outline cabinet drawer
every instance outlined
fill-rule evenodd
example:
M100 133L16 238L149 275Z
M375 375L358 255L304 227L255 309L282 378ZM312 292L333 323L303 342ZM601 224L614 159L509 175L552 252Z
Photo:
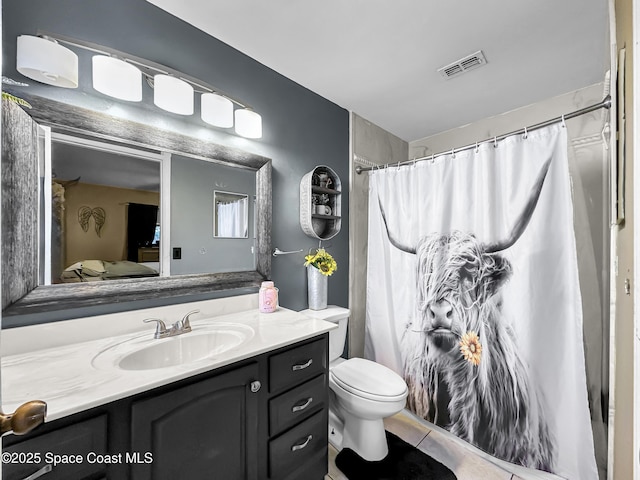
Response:
M269 391L272 393L294 386L319 374L324 373L327 368L328 357L327 350L327 335L313 342L296 347L274 355L269 358Z
M92 419L80 422L24 441L2 449L15 457L17 462L4 462L2 466L2 478L6 480L21 480L28 477L42 469L48 469L47 465L51 465L51 471L42 477L48 480L63 479L80 479L94 475L105 470L105 462L98 461L94 454L106 454L107 436L106 415L102 415ZM67 459L60 459L58 465L52 466L53 455L65 455ZM35 461L39 458L40 462Z
M293 389L274 398L269 401L269 431L272 436L294 425L327 405L328 394L327 375L323 374Z
M328 423L326 410L322 410L295 427L269 442L269 477L276 479L284 478L295 469L312 461L314 457L326 455L328 442Z

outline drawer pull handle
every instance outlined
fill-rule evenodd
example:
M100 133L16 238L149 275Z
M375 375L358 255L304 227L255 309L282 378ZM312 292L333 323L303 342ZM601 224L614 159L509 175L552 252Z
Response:
M35 480L52 471L52 464L48 464L43 467L27 477L23 479L26 480Z
M295 413L301 411L305 409L312 403L313 399L314 398L310 397L306 400L306 402L300 405L296 405L292 407L292 413Z
M306 363L302 364L294 365L292 367L292 371L296 371L305 369L309 367L313 362L313 359L309 359Z
M309 444L313 437L312 435L309 435L305 441L301 444L295 445L291 447L291 451L294 452L305 448Z

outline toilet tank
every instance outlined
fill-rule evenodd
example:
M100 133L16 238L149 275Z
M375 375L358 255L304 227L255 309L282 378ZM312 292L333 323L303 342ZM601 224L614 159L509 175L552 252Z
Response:
M307 316L338 324L338 328L329 332L329 362L339 358L344 350L346 339L348 321L350 313L349 309L332 305L322 310L305 310L300 312Z

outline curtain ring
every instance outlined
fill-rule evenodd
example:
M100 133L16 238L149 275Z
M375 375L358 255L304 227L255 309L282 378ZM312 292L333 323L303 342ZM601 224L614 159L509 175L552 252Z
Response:
M455 158L455 149L452 149L451 151L451 155L454 160Z
M413 167L417 166L416 165L416 158L414 155L413 162Z
M564 128L566 128L565 117L564 113L561 117L561 121L563 129Z
M477 141L475 144L475 153L477 154L479 151L479 145Z
M523 139L527 139L528 137L528 133L526 125L524 128L524 132Z
M435 160L434 158L434 154L432 152L431 159L431 164L433 164Z
M497 140L497 136L494 136L494 148L497 148L498 147Z

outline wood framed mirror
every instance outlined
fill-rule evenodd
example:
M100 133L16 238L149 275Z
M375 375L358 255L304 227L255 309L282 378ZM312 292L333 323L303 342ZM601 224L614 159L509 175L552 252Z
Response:
M74 309L107 304L190 296L220 291L259 287L261 282L271 276L271 160L266 157L135 122L114 117L41 97L24 95L22 91L20 95L34 107L27 113L15 103L3 99L2 110L2 299L3 317ZM96 138L147 149L185 156L249 170L255 172L255 238L254 242L255 270L230 271L147 278L136 278L98 282L50 285L39 285L40 262L38 251L41 235L38 223L39 198L38 151L43 148L38 137L38 125L49 126L52 131Z

